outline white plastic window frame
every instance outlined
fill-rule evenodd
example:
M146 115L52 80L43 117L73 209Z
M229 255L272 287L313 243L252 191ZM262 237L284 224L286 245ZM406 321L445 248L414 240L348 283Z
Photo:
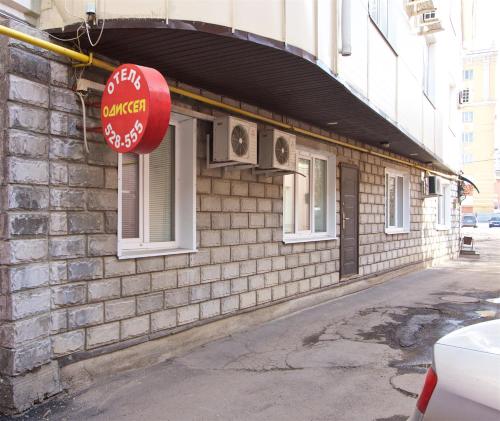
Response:
M470 101L470 88L466 88L461 91L461 100L463 104L471 102Z
M467 123L472 123L474 118L474 115L472 111L463 111L462 114L462 122Z
M474 158L473 154L469 152L464 152L462 156L462 162L465 166L465 164L470 164L474 162Z
M149 242L149 214L148 210L149 202L149 180L146 176L149 172L149 155L139 155L139 237L131 239L122 239L122 154L118 158L118 207L117 258L123 259L187 253L196 252L196 137L196 119L172 112L170 125L175 127L175 156L174 160L175 174L175 192L174 241L164 242Z
M386 168L384 178L384 205L385 233L390 235L395 234L409 233L410 231L411 218L410 211L410 174L405 172L389 168ZM388 193L386 180L387 176L392 177L403 177L403 227L388 225ZM398 221L398 213L397 194L396 192L395 215L395 220Z
M464 144L468 144L473 143L474 139L474 132L472 131L464 131L462 134L462 141Z
M463 74L463 80L473 80L473 69L464 69Z
M314 227L314 163L311 164L310 195L310 224L311 230L307 231L297 231L298 226L297 209L296 205L297 201L297 194L296 182L297 178L302 176L298 174L285 175L284 177L294 177L294 198L293 202L294 226L294 233L285 233L283 223L283 243L287 244L292 243L332 240L336 240L336 155L318 151L310 151L306 149L297 149L296 160L298 169L298 163L300 158L311 160L317 159L326 160L327 170L326 184L327 197L326 201L327 229L325 232L315 232L311 229ZM283 222L284 220L285 204L283 204Z
M436 199L436 224L435 226L436 230L451 230L451 185L450 181L442 178L440 178L438 182L439 182L438 191L439 196ZM444 209L444 221L440 221L440 200Z

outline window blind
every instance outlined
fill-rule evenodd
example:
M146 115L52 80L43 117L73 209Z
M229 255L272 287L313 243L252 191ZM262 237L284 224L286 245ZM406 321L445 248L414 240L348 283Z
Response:
M139 156L132 153L123 154L122 161L122 231L122 238L139 238Z
M175 158L175 128L170 126L166 136L158 148L149 155L149 232L150 242L167 242L175 240L175 232L174 228L175 220L175 166L174 162Z

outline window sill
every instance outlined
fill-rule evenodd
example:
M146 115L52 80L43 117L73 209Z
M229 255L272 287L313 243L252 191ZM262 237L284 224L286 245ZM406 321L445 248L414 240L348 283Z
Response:
M302 243L309 242L326 241L335 240L339 239L336 236L332 235L317 235L313 236L302 236L284 237L283 239L283 243L285 244L289 244Z
M436 231L447 231L451 229L451 227L444 225L437 225L435 228Z
M405 228L385 228L385 233L390 235L397 234L409 234L410 232L410 230Z
M189 249L177 248L175 249L135 249L121 250L117 256L119 260L148 257L161 256L173 255L180 254L194 253L198 251L197 249Z

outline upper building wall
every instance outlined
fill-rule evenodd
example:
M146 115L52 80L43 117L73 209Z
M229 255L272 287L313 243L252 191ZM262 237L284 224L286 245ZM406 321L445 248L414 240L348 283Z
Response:
M468 71L468 79L463 80L463 85L464 89L469 89L470 103L489 103L493 106L496 99L496 62L497 54L496 50L487 50L485 51L471 52L465 55L464 62L464 71Z
M342 22L342 0L334 0L143 0L139 8L134 0L123 0L119 2L97 2L97 18L113 19L141 18L205 22L255 34L296 47L315 57L320 65L338 78L379 113L392 122L415 141L437 155L451 168L459 169L460 154L443 152L459 150L458 137L460 137L456 104L461 70L460 54L461 30L459 2L447 0L434 0L444 31L426 36L417 35L417 26L420 16L411 19L406 12L406 1L389 0L387 14L388 35L375 22L373 11L378 2L373 0L352 0L349 22ZM84 17L89 2L85 0L54 0L42 2L40 21L40 28L63 27L78 21L78 17ZM344 25L350 25L350 41L352 54L347 56L339 53Z

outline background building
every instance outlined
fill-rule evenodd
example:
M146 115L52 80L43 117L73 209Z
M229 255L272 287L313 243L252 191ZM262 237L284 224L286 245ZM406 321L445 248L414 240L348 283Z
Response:
M397 270L410 270L457 256L459 240L459 211L456 176L460 168L460 127L457 104L461 73L461 2L248 0L159 0L100 2L52 0L37 10L22 6L27 2L9 1L4 16L27 17L37 28L7 17L1 24L49 40L67 39L67 44L112 61L154 67L166 76L172 91L173 112L170 131L158 149L147 155L119 155L107 146L100 131L99 105L102 86L110 74L91 68L74 67L67 58L0 35L1 131L3 179L0 310L0 409L15 413L65 388L93 380L101 374L166 359L176 340L178 347L230 332L268 307L290 309L308 294L320 294L342 283L351 283ZM240 122L256 151L257 136L271 133L294 141L285 160L290 173L262 171L261 156L245 167L222 168L214 163L214 143L229 145L229 132L214 132L218 122ZM430 176L436 176L439 197L430 197L425 187ZM84 144L82 104L74 88L84 95L88 131Z
M494 25L493 21L498 12L498 2L486 0L463 1L464 8L463 33L464 56L462 90L459 98L463 127L462 139L463 151L463 170L466 176L471 178L479 189L480 193L474 191L462 204L462 211L468 213L490 213L498 207L498 195L496 191L497 178L495 164L495 150L498 146L497 113L497 94L498 90L496 79L498 73L497 58L497 32L491 30Z

